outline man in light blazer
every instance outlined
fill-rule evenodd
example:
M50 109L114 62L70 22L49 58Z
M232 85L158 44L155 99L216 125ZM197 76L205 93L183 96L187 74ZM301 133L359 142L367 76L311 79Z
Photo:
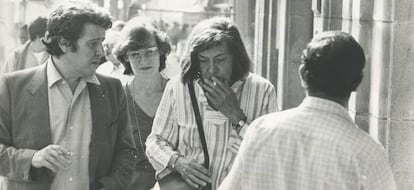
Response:
M43 42L47 46L47 50L51 57L46 63L31 69L8 73L0 81L0 176L4 176L0 182L0 189L14 190L77 189L101 189L112 190L125 189L130 181L134 166L136 153L131 134L131 130L127 122L125 97L119 80L95 74L95 70L102 61L104 54L102 43L104 39L106 29L110 28L111 22L109 14L104 10L91 3L73 2L66 2L51 13L48 23L48 29Z

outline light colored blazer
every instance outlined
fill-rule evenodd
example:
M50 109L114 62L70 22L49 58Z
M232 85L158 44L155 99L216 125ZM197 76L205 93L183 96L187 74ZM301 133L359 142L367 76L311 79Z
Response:
M0 175L5 177L0 187L4 187L8 190L48 190L53 179L53 174L49 169L43 168L38 169L31 166L31 160L35 152L51 144L51 139L48 97L48 90L46 76L46 63L34 68L6 74L0 81ZM89 166L90 188L92 190L101 188L117 190L126 188L133 173L136 152L130 127L127 121L127 116L125 96L120 82L116 79L97 75L100 85L88 83L88 87L90 99L92 116L92 133L90 147Z
M28 41L24 44L18 47L14 50L12 54L1 67L0 70L0 75L6 73L19 70L35 67L36 66L45 63L48 59L50 55L46 52L43 56L40 62L36 59L34 55L32 50L29 48L31 43L30 39L29 41Z

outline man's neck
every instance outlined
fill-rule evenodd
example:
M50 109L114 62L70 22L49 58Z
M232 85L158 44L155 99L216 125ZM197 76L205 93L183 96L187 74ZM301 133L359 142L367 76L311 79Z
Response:
M70 64L67 59L66 60L64 56L57 57L53 56L51 57L53 64L54 62L55 67L62 77L69 85L73 93L75 91L76 87L79 82L81 77L77 75L73 75L70 71L70 68L67 67L71 65Z
M346 96L341 98L337 97L333 97L326 94L327 93L311 91L307 91L306 94L307 96L311 96L320 98L325 99L336 102L337 103L341 105L345 108L348 108L348 103L350 95L351 94L346 95Z
M35 53L39 53L45 51L45 47L40 40L41 39L36 38L36 39L30 42L29 46L30 46L29 48Z

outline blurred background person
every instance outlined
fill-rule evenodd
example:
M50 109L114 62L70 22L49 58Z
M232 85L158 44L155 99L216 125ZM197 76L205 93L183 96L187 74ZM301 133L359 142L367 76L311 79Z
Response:
M114 55L112 52L114 47L116 44L119 38L120 34L120 32L115 30L110 30L106 32L105 39L103 42L105 57L107 61L98 67L96 72L100 74L101 74L113 77L121 80L122 84L125 85L126 83L131 77L124 75L125 68L121 63Z
M167 32L170 38L173 49L175 52L177 44L180 37L181 30L180 25L178 22L175 21L174 20L173 25Z
M125 89L127 100L127 104L129 112L129 119L132 127L134 139L138 154L135 171L131 185L129 189L134 190L147 190L152 188L156 182L154 169L149 162L145 154L146 149L145 142L147 137L150 133L152 128L154 116L160 102L167 80L160 72L166 67L166 56L172 51L166 34L159 29L152 20L146 17L136 17L127 22L121 33L121 36L114 50L114 54L125 67L125 74L131 75L133 79L127 82Z
M37 66L45 62L50 55L46 52L46 46L41 42L41 38L43 38L47 28L47 18L43 17L38 17L32 21L28 25L28 29L27 29L30 39L20 46L15 49L11 55L2 66L0 70L0 74L33 67Z
M24 25L20 27L19 34L20 45L21 44L25 44L29 39L28 25L26 24L24 24Z
M182 29L181 27L181 32L178 36L178 41L176 45L176 49L175 53L176 57L178 60L183 56L184 56L185 52L185 45L186 47L188 37L191 31L189 24L183 24Z
M114 21L114 22L111 29L113 31L120 31L124 28L125 24L125 22L121 20L116 20L118 21Z

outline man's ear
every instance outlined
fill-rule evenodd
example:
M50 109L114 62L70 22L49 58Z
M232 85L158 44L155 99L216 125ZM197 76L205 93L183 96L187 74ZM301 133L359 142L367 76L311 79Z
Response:
M298 70L299 75L301 83L301 86L306 89L308 88L308 85L306 80L308 77L308 72L305 68L305 65L303 64L301 64Z
M59 46L64 53L70 52L72 48L71 45L70 41L69 41L62 37L63 38L60 38L58 42Z

